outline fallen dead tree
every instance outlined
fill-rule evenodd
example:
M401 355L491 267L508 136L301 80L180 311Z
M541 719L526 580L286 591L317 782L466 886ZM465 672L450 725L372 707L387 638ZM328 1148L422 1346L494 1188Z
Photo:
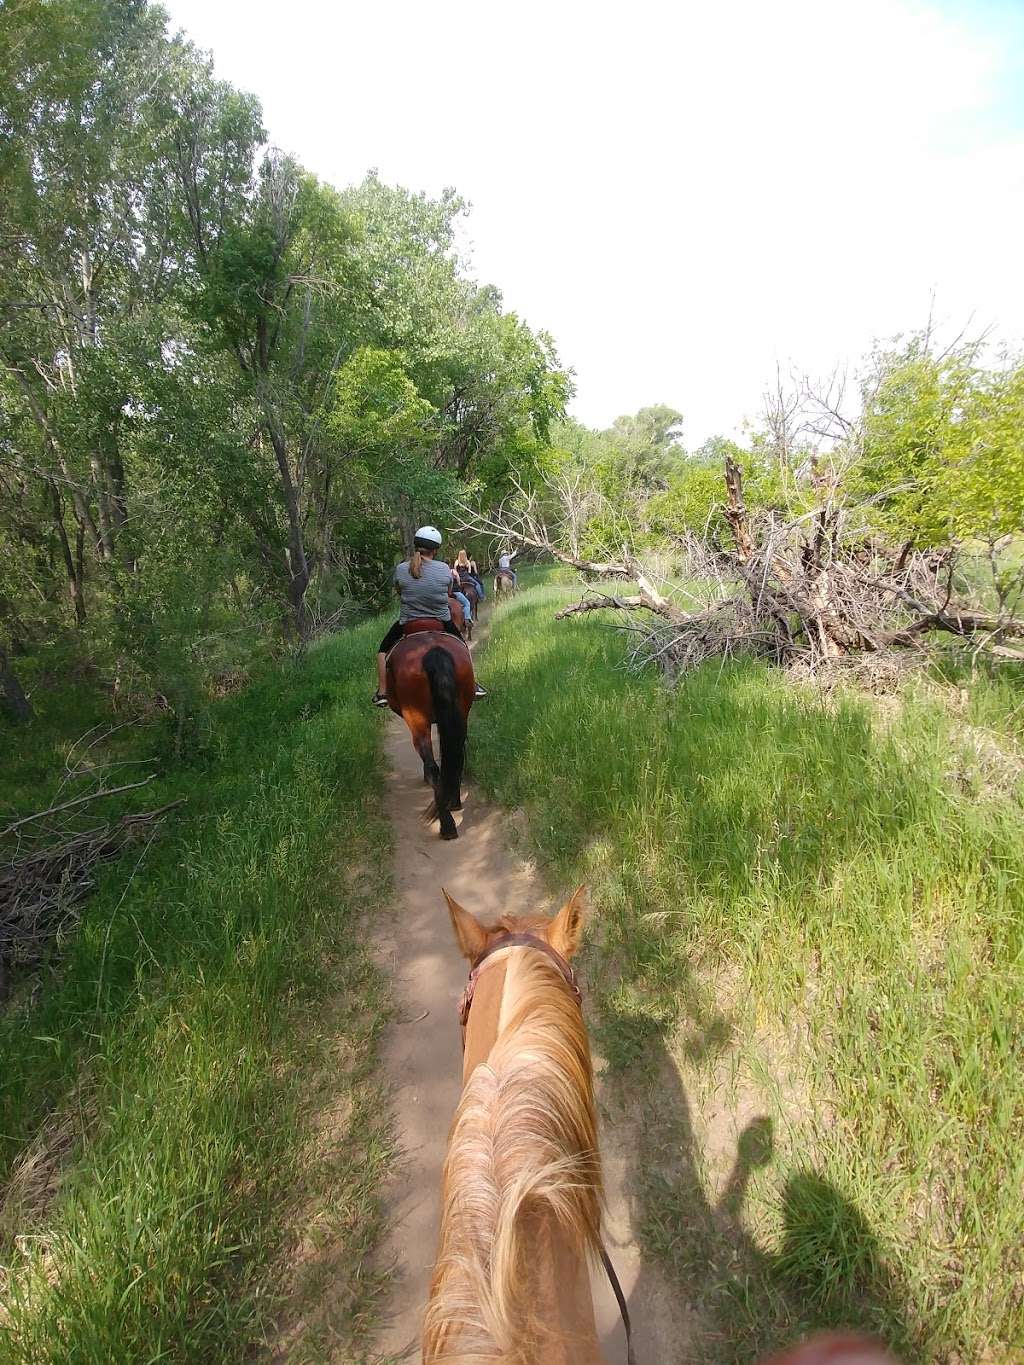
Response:
M149 784L152 776L137 782L91 791L19 819L0 831L0 1000L4 995L10 966L34 966L77 924L80 905L95 888L99 868L133 844L152 842L166 813L183 804L184 797L151 810L126 812L114 820L97 818L98 803Z
M618 612L633 641L629 657L637 665L655 662L672 676L714 658L753 654L816 671L824 664L896 651L922 651L933 634L957 635L973 651L999 658L1024 660L1024 620L1010 610L1022 594L1000 593L997 611L982 610L972 598L973 586L963 571L965 557L954 549L924 553L907 546L890 547L867 536L861 509L845 506L835 484L810 474L818 503L802 515L789 516L773 511L752 515L745 504L741 470L729 459L725 464L723 514L729 537L681 535L672 582L660 578L627 549L616 559L591 560L563 547L538 512L537 499L520 488L517 499L493 514L469 516L462 529L541 550L593 580L620 579L636 583L638 592L611 593L591 584L579 601L555 613L558 620L596 611Z

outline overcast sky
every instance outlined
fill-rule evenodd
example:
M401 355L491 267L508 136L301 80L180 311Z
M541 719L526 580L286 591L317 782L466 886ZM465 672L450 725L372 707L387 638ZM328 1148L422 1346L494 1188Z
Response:
M325 0L168 0L172 22L213 53L218 74L260 96L271 139L324 179L341 187L376 166L384 180L433 193L453 184L473 205L466 231L475 275L501 289L507 307L554 335L562 358L576 373L575 416L594 426L650 403L666 402L682 411L687 445L755 416L777 363L817 372L858 357L872 340L923 324L935 290L937 316L958 328L969 319L1015 346L1024 334L1024 0L616 0L516 0L395 0L355 4Z

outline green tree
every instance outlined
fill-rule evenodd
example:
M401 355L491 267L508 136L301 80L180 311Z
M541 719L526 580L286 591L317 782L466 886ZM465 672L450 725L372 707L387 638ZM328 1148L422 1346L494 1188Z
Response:
M852 491L869 501L875 523L891 537L928 547L946 542L953 532L953 506L949 495L952 481L973 442L975 390L979 380L975 346L960 346L936 356L928 335L913 336L901 349L874 354L865 387L861 454L851 478Z
M950 505L949 516L955 533L961 537L975 537L992 541L1021 532L1024 527L1024 364L1019 363L980 377L974 388L963 419L964 430L957 464L946 472L944 483Z

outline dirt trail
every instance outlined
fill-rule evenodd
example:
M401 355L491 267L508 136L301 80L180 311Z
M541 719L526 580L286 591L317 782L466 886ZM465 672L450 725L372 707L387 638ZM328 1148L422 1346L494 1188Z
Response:
M482 800L472 783L466 784L464 810L456 815L461 837L447 844L438 838L436 824L424 825L420 815L428 799L420 765L403 722L391 716L385 744L390 768L386 806L394 827L395 932L383 946L385 960L394 977L398 1015L384 1057L392 1083L399 1142L404 1154L389 1197L392 1229L384 1255L395 1267L389 1315L377 1348L384 1360L417 1360L421 1319L436 1248L441 1174L449 1126L460 1096L461 1053L456 1008L467 970L456 950L440 886L484 919L506 910L555 910L534 868L511 853L504 833L508 814ZM638 1358L649 1365L680 1359L682 1322L658 1276L642 1264L631 1233L626 1183L628 1138L603 1124L602 1135L607 1201L605 1240L629 1303ZM625 1361L624 1337L613 1295L599 1271L594 1276L594 1297L604 1350L612 1365ZM495 697L479 705L500 705L500 680L495 680Z

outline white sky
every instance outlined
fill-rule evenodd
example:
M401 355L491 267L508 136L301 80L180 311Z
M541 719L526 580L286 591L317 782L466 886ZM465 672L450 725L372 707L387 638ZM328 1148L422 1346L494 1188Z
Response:
M1024 0L631 0L519 0L501 5L481 0L289 0L164 0L173 22L214 55L218 75L259 95L271 139L324 179L341 187L376 166L384 180L434 193L451 184L473 204L468 226L474 274L502 289L507 307L554 335L563 361L576 372L575 416L593 426L657 401L680 409L689 446L754 414L778 363L817 373L859 356L872 340L924 324L934 289L937 315L958 329L969 317L1014 344L1024 335Z

